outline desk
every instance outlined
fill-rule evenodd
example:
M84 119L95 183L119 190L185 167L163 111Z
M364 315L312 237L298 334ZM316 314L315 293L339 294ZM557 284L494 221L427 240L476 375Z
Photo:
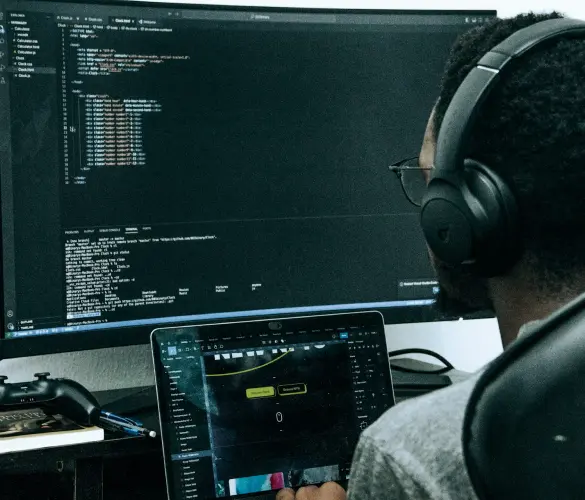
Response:
M164 500L166 496L160 438L128 437L121 434L106 432L106 440L76 445L41 449L0 455L0 500L135 500ZM158 419L153 388L148 388L141 399L150 403L137 412L132 413L148 427L158 431ZM112 405L112 411L116 406L116 400L137 401L136 394L140 394L140 389L126 389L94 393L102 406Z
M166 500L166 492L160 440L143 437L127 437L107 432L105 441L63 447L49 448L0 455L0 500ZM142 421L147 428L158 430L158 418L153 387L99 392L96 396L101 405L114 412L131 414ZM416 376L404 377L396 372L395 377L402 380L395 388L396 400L400 401L440 387L440 379L426 379L423 374L420 387L416 387ZM417 369L437 368L425 363L415 362Z

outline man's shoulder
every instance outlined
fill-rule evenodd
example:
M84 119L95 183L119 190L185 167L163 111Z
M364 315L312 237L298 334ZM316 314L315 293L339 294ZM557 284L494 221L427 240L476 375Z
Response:
M400 403L386 412L371 426L364 432L365 436L377 442L385 448L390 449L408 447L409 443L415 444L417 439L413 443L412 438L425 438L425 442L430 439L434 440L445 431L450 436L454 435L454 430L460 431L466 406L472 391L481 373L476 373L463 381L425 395Z
M461 440L462 426L466 406L480 373L476 373L464 381L426 395L399 404L389 410L364 432L361 440L363 445L374 450L375 454L393 463L429 493L429 498L473 498L472 489L464 465Z

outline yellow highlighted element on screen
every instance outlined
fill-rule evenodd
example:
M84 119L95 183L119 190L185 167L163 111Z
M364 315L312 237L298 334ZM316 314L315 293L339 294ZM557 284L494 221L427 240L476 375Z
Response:
M275 395L275 388L271 386L265 386L267 387L250 388L246 390L246 397L249 399L261 398L274 397Z
M307 393L307 388L306 384L302 383L298 383L294 384L278 385L278 394L281 396L299 395Z

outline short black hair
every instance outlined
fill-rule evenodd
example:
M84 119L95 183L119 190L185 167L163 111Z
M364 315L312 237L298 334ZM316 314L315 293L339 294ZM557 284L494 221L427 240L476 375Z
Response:
M488 165L506 180L516 197L521 215L521 230L526 256L533 265L538 281L549 288L569 287L585 275L585 39L562 39L530 53L515 63L485 102L471 135L468 156ZM448 105L464 78L486 52L518 30L544 20L564 17L556 12L548 14L524 14L508 19L495 19L460 36L453 47L444 72L439 97L435 107L434 130L438 133Z

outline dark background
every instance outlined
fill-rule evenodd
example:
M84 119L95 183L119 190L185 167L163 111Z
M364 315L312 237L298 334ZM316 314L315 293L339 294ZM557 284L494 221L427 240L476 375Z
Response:
M359 427L355 414L347 343L328 344L320 350L313 347L308 351L299 346L271 365L243 374L220 377L207 377L210 399L210 421L214 452L218 458L216 465L219 479L227 479L327 465L342 464L350 460L359 434ZM268 348L263 356L214 361L213 357L205 357L206 373L228 373L263 364L281 355L272 353ZM250 399L246 398L246 389L272 386L277 390L278 385L304 383L308 389L306 394L273 397ZM278 411L283 417L280 423L275 419Z
M118 54L147 54L189 56L189 60L152 64L135 73L126 72L104 76L76 76L73 61L68 64L69 79L80 78L84 85L74 85L85 94L106 94L116 98L155 99L162 104L163 112L143 114L146 167L96 168L88 177L86 185L65 188L63 214L65 227L286 218L293 217L358 216L413 212L386 166L403 155L418 152L425 124L435 98L437 79L427 77L441 67L453 34L376 30L365 26L342 29L325 25L314 27L245 27L237 23L213 26L187 21L170 23L173 33L96 32L99 38L79 41L86 48L114 48Z
M63 217L67 228L126 224L154 226L157 234L218 235L212 242L133 245L126 276L137 280L120 288L118 295L125 298L140 297L143 290L157 290L160 296L175 295L179 287L190 289L190 293L173 304L109 312L104 316L112 320L253 309L391 300L396 298L396 281L405 277L423 278L432 276L416 217L387 166L403 145L409 130L422 129L426 110L420 100L421 87L433 85L423 77L429 71L423 51L426 44L424 33L389 32L371 28L308 27L252 28L242 24L187 23L173 22L173 33L117 33L97 31L98 39L81 42L84 47L114 48L118 54L147 54L188 56L190 60L148 65L136 73L126 72L104 76L80 76L82 93L158 100L164 111L143 115L146 166L92 169L85 184L64 187ZM227 293L215 294L215 285L231 285ZM262 283L262 289L254 294L250 290L251 283ZM449 38L450 34L437 34L439 40Z

